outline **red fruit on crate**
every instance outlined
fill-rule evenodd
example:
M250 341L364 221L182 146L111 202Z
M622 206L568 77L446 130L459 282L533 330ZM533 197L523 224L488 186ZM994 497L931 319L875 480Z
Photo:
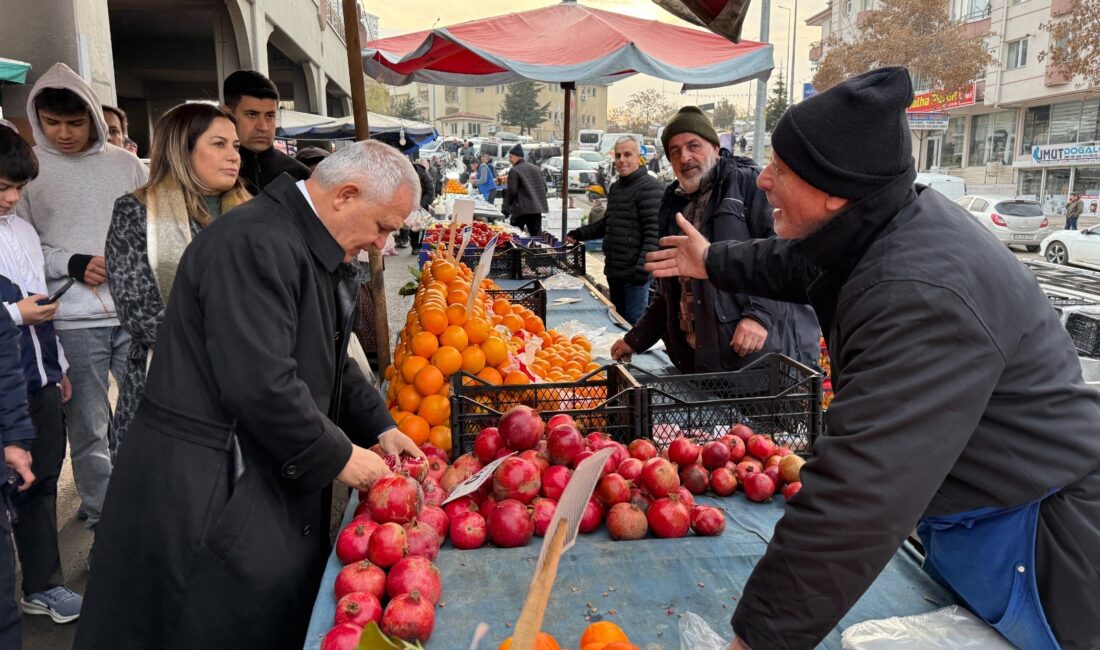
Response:
M764 473L758 472L749 475L743 483L744 491L749 500L757 502L764 502L772 498L776 487L774 481Z
M663 538L680 538L685 537L690 529L690 509L674 494L673 496L657 499L646 513L649 527L656 537Z
M624 477L616 473L611 473L601 478L597 484L594 496L603 506L608 507L629 501L631 485Z
M626 446L619 442L613 441L609 446L614 450L609 462L614 464L614 466L611 471L614 472L621 463L631 457Z
M579 532L585 534L595 531L599 526L603 519L604 512L599 502L593 498L589 500L582 515L579 527Z
M776 451L776 455L781 457L785 457L792 454L792 450L788 447L784 446L779 446Z
M765 468L763 472L766 475L771 478L776 487L777 490L782 488L783 482L780 477L780 474L778 466L771 466Z
M773 455L767 458L764 463L765 469L772 466L778 467L783 457L777 454L773 454Z
M369 503L365 498L365 493L359 490L360 500L353 514L353 519L364 518L372 521L370 514Z
M488 496L482 500L478 507L478 512L488 521L492 513L496 508L498 501L494 496Z
M422 484L423 498L423 503L421 511L428 506L440 506L447 496L447 493L436 480L429 476Z
M561 425L566 425L575 426L575 420L568 414L561 413L551 416L546 423L546 430L549 431Z
M478 512L479 507L475 500L471 496L467 495L445 504L442 507L449 519L453 521L458 515L467 512Z
M539 537L543 537L550 524L556 509L557 503L555 500L547 498L536 498L533 503L534 530L534 534Z
M444 540L447 536L449 529L449 518L442 508L435 506L425 506L418 516L419 523L429 526L436 532L440 540Z
M594 451L598 451L612 442L609 436L603 432L599 431L592 431L585 437L588 448Z
M446 464L449 460L447 452L429 443L424 443L419 447L425 454L429 461L436 458Z
M612 506L607 517L607 526L610 537L614 540L638 540L644 538L648 530L646 512L631 503L620 503Z
M462 468L452 466L447 468L440 479L440 485L448 494L455 489L455 487L467 479L472 473Z
M590 457L595 455L595 452L590 449L586 449L575 456L572 464L573 469L582 464L580 463Z
M452 464L451 466L467 472L467 476L474 474L483 469L484 465L475 454L471 453L460 455Z
M669 460L678 465L682 468L696 463L699 458L701 449L692 440L681 436L672 441L669 447Z
M696 505L694 495L685 487L682 486L677 490L676 495L684 505L690 509Z
M729 447L723 441L713 441L705 444L702 449L701 453L701 457L703 465L707 470L713 470L724 466L729 461L730 453Z
M521 452L517 457L527 461L535 465L540 474L550 467L549 455L537 448ZM541 446L546 441L540 441Z
M362 634L362 628L356 625L349 623L344 623L335 626L327 632L321 643L320 650L357 650Z
M369 541L379 524L365 519L357 519L349 523L339 534L335 546L336 555L343 564L349 564L366 559L368 555Z
M631 457L621 462L617 468L616 472L629 481L636 481L640 478L643 462L637 458Z
M547 450L551 462L556 465L571 465L575 456L585 450L585 441L578 429L570 423L564 423L549 430L546 440L547 444Z
M802 486L802 482L791 482L786 485L783 489L783 494L784 498L788 500L790 499L801 490Z
M422 597L434 605L439 602L443 587L440 573L437 567L433 565L431 561L423 557L411 556L398 561L389 571L387 575L386 586L387 594L391 599L401 595L418 591Z
M797 455L790 455L781 459L779 466L780 476L788 483L800 482L800 474L802 466L805 464L805 460Z
M386 572L367 560L363 560L345 566L337 575L334 587L336 598L339 599L350 593L357 592L370 593L380 600L385 596Z
M509 499L499 502L487 522L487 528L490 541L495 545L502 548L509 548L526 546L534 532L534 523L532 513L527 506L518 501Z
M494 459L502 458L510 454L515 453L506 447L502 447L497 453Z
M479 461L484 464L488 464L494 460L501 449L505 449L504 442L500 435L499 430L495 427L487 427L479 432L475 439L474 446L474 452Z
M384 634L412 642L426 643L431 636L434 626L434 605L416 591L400 595L390 601L384 611L380 628Z
M544 424L537 411L525 405L520 405L512 408L503 415L498 423L498 428L505 446L514 451L524 451L535 447L544 431Z
M453 545L456 549L463 550L477 549L484 545L487 537L487 527L485 519L476 511L467 511L451 518L449 536Z
M666 459L654 458L644 464L640 478L642 486L648 491L650 495L659 498L666 497L670 494L676 492L680 486L680 478L674 465Z
M634 505L644 512L646 512L655 499L644 490L639 488L632 488L630 503Z
M655 445L648 440L642 439L635 439L628 446L628 451L632 457L643 462L655 457L658 453Z
M769 435L758 434L751 437L746 444L747 450L750 455L762 461L775 454L776 445Z
M763 471L763 467L762 463L754 458L747 457L736 466L735 473L740 484L744 485L746 477L751 474Z
M727 441L727 445L730 451L729 457L729 461L736 463L744 459L747 452L745 441L741 438L736 436L728 436L725 438Z
M399 472L404 473L421 484L428 477L428 458L410 457L405 458L401 461Z
M710 476L706 469L700 465L690 465L681 470L681 485L694 495L703 494L709 488Z
M738 437L747 444L749 439L755 434L750 427L743 424L734 424L730 430L730 434Z
M336 606L335 625L350 623L362 628L372 621L376 623L380 622L382 614L382 609L379 599L373 594L362 592L353 592L341 597Z
M428 559L430 561L437 558L442 540L434 528L427 524L423 524L414 519L406 528L408 549L408 556L416 556Z
M395 523L385 523L378 527L370 537L367 559L382 568L387 568L408 554L408 542L406 530L399 524Z
M374 482L369 491L368 499L373 518L380 523L390 523L405 524L412 520L423 506L423 492L420 484L408 476L398 475L392 475L380 478Z
M446 460L432 457L428 462L428 477L438 483L449 466Z
M717 536L722 534L725 528L725 518L723 512L716 508L703 506L705 507L697 507L691 514L691 528L697 535L704 536Z
M711 474L710 483L710 490L719 496L728 496L735 493L738 483L735 473L726 467L722 467L714 470Z
M551 466L541 475L541 495L555 501L559 500L572 475L572 470L564 466Z
M514 457L504 460L493 473L493 494L498 500L513 499L525 504L530 503L533 498L538 495L541 487L539 468L533 463L521 458Z

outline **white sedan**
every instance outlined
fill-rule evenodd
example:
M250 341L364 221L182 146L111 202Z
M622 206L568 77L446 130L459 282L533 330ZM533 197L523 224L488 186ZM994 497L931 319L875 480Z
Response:
M1059 230L1049 235L1041 244L1041 253L1046 261L1053 264L1067 264L1100 269L1100 225L1089 228L1078 230Z
M1041 205L1035 201L1002 196L982 195L966 195L954 201L965 209L984 227L994 234L1000 241L1009 246L1025 246L1029 252L1039 252L1041 243L1049 233L1049 219L1044 215Z

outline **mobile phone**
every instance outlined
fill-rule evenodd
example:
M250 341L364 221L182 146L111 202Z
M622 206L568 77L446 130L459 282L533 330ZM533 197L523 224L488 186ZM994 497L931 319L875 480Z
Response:
M74 284L75 280L72 278L68 278L62 285L41 304L53 304Z

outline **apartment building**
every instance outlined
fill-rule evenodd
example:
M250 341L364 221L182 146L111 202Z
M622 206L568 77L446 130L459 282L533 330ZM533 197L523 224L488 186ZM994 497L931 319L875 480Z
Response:
M972 189L1030 196L1040 200L1049 214L1062 214L1070 191L1080 191L1092 206L1100 196L1100 100L1077 80L1064 76L1038 58L1050 45L1049 34L1039 25L1069 14L1071 0L947 0L953 19L964 21L969 34L986 37L989 50L1000 61L971 87L956 93L937 92L918 79L914 81L916 97L910 112L915 156L919 170L933 170L964 177ZM838 0L805 22L822 28L822 43L831 35L849 39L859 32L862 22L875 8L875 0ZM827 49L820 43L811 46L810 61L821 61Z

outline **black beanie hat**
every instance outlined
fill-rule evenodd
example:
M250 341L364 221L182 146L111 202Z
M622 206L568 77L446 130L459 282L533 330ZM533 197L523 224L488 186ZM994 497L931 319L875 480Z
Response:
M851 199L862 198L912 168L911 137L905 111L914 100L909 71L904 67L884 67L852 78L788 108L775 126L771 140L773 150L784 163L809 184L833 196Z
M668 154L670 138L682 133L693 133L702 137L716 146L720 146L719 136L705 113L699 108L695 106L684 106L667 123L661 135L663 150Z
M509 155L514 155L523 158L524 154L521 144L517 143L508 151Z

